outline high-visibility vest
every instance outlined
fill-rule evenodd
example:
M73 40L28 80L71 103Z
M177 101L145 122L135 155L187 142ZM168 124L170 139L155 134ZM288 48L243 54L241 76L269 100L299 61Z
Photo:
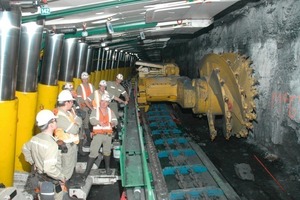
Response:
M57 115L63 116L67 118L71 122L72 122L66 130L63 130L59 128L55 131L55 134L54 134L56 138L65 142L66 143L72 143L78 144L79 142L79 135L77 134L71 134L67 132L71 129L71 128L76 122L74 118L70 112L68 110L69 115L67 115L59 110L58 111Z
M82 95L77 95L77 97L82 97L84 101L85 99L86 101L87 97L88 97L94 92L93 89L93 88L92 84L88 83L88 86L90 87L84 87L83 83L82 85L81 83L80 86L82 91Z
M93 126L93 135L98 134L105 134L103 133L111 134L113 131L111 124L112 119L112 115L111 110L110 108L106 108L108 109L108 114L106 115L102 115L100 114L101 112L99 107L96 111L96 119L97 119L102 122L107 122L108 125L106 126L101 126L99 125Z

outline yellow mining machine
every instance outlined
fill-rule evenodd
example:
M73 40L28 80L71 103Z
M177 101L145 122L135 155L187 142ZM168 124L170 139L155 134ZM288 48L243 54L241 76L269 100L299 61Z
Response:
M209 54L203 57L200 63L199 70L200 78L192 79L179 75L179 68L176 64L172 63L161 65L139 61L137 61L139 77L138 82L138 100L139 106L144 108L147 111L151 102L160 102L164 101L177 103L183 108L191 108L194 113L200 116L207 115L211 139L214 140L217 134L215 126L215 116L222 116L223 132L226 139L228 139L232 136L241 137L247 137L249 132L253 127L252 121L256 119L254 98L257 96L256 81L252 76L254 71L250 66L250 61L244 57L234 53L225 53L221 54Z

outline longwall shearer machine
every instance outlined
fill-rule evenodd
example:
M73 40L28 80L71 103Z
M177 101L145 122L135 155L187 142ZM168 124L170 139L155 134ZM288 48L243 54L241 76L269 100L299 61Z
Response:
M159 102L164 101L177 103L183 108L191 108L194 113L200 116L207 116L211 140L214 140L217 135L217 131L215 125L215 116L222 116L222 127L225 138L228 139L232 136L241 137L247 137L249 130L253 129L253 120L256 119L254 98L257 96L256 81L252 76L254 71L250 66L250 61L244 57L234 53L225 53L221 54L208 54L201 60L199 68L199 78L193 79L179 75L179 67L172 63L161 65L139 61L137 61L139 75L138 86L138 104L147 111L151 102Z

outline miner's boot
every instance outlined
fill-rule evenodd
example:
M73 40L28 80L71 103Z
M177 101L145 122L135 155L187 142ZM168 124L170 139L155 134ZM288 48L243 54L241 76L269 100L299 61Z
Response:
M83 179L85 180L89 174L93 166L95 159L95 158L88 157L90 158L88 159L86 169L83 175Z
M106 175L111 175L112 174L112 170L110 168L110 156L104 156L105 163Z

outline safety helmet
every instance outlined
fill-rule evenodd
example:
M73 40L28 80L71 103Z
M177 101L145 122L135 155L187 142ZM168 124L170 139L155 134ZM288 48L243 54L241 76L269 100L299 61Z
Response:
M101 100L105 101L110 102L110 100L111 100L109 95L108 94L104 94L101 96Z
M89 77L88 73L86 72L82 72L81 77L81 79L88 79Z
M75 100L72 95L70 91L68 90L63 90L59 93L58 97L58 101L68 101Z
M118 78L116 79L123 80L123 75L122 74L119 74L115 77Z
M73 88L73 84L71 83L66 83L63 88L63 89L67 89L72 90Z
M53 112L49 110L45 110L47 109L39 111L36 117L37 126L41 126L46 125L49 121L53 119L57 118L59 117L55 116Z
M105 80L101 80L99 83L99 86L107 86L107 82Z

